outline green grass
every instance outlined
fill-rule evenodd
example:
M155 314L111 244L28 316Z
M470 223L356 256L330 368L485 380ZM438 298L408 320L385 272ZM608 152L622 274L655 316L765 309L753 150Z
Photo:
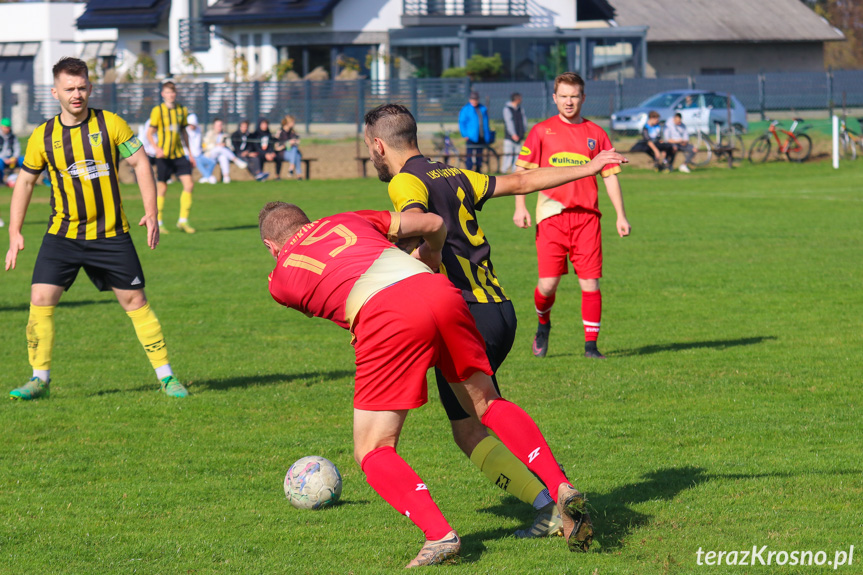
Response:
M576 485L590 495L600 552L569 554L561 540L517 541L510 533L532 521L532 510L488 483L455 447L434 389L430 404L410 414L399 451L415 467L464 541L462 565L444 569L454 573L818 573L830 567L708 567L696 565L696 551L749 549L833 551L856 545L854 563L839 572L859 572L863 557L863 468L860 457L863 242L862 163L834 172L826 162L701 170L689 176L629 170L621 177L633 233L627 240L615 237L613 210L601 192L605 221L604 313L600 347L610 358L603 362L583 360L578 288L572 276L565 277L556 303L549 358L532 358L534 259L533 233L511 225L512 200L492 200L480 214L499 277L516 306L521 324L515 346L499 374L504 394L532 413ZM193 211L194 237L172 232L153 253L145 249L141 229L134 229L152 306L162 321L175 371L194 394L186 401L164 398L128 320L111 295L96 292L82 273L55 313L57 333L51 400L0 404L0 573L367 573L401 570L422 544L422 534L375 495L351 457L352 352L347 331L279 307L268 295L267 275L274 264L257 236L256 214L266 200L296 201L314 218L338 211L388 207L385 186L373 179L199 186ZM30 276L49 208L42 202L31 206L18 270L0 275L0 347L4 392L29 378L25 337ZM316 513L294 510L281 493L284 474L294 460L314 453L334 460L345 476L342 504ZM141 217L140 201L131 186L124 191L130 221ZM179 189L170 187L167 220L176 218ZM2 191L0 202L7 217L10 191Z

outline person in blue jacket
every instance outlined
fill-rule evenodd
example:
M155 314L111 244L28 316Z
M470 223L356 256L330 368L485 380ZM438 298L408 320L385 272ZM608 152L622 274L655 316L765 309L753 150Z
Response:
M487 143L491 143L491 134L487 107L481 104L478 92L471 91L469 101L461 110L459 116L459 126L461 135L466 139L466 154L465 167L469 170L480 171L482 162L482 152Z

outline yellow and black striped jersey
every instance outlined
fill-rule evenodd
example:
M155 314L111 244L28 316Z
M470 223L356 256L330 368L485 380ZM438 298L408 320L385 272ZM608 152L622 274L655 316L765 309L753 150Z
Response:
M413 208L420 208L424 211L434 213L442 217L447 227L447 238L442 254L441 270L462 293L466 301L484 303L508 301L507 297L494 272L490 257L490 246L476 219L476 212L494 192L495 178L471 171L454 168L419 155L409 159L400 172L390 182L388 191L395 210L400 212Z
M120 157L129 157L143 146L124 120L113 113L90 108L88 119L76 126L63 126L58 115L37 127L29 139L22 169L37 176L48 168L52 190L51 201L52 213L49 224L48 233L72 239L92 240L113 237L129 231L129 225L122 204L117 170Z
M185 107L178 104L171 108L164 103L153 108L150 117L151 127L157 128L157 139L158 145L163 151L166 159L176 159L184 156L181 134L188 125L188 111Z

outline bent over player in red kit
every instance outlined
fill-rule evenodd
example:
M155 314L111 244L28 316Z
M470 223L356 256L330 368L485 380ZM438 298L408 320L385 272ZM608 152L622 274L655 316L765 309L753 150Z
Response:
M482 338L462 296L445 276L431 272L439 266L447 232L442 218L434 214L367 211L338 214L312 222L298 206L272 201L260 212L259 223L262 240L278 263L269 278L271 296L279 303L312 316L325 318L353 332L356 361L354 404L354 455L371 487L396 510L410 518L424 533L426 542L409 567L442 563L455 559L460 549L460 538L433 501L423 480L395 451L408 411L427 403L426 371L433 365L442 370L464 408L499 437L506 447L543 481L555 498L563 520L564 534L570 550L587 551L594 535L584 496L568 482L535 422L524 410L497 395L490 377L492 373ZM425 239L413 258L395 247L391 242L408 236ZM404 301L423 301L423 306L405 306Z

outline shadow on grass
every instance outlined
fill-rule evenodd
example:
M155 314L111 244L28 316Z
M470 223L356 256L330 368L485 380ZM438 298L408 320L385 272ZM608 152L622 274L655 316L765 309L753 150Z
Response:
M601 543L601 551L607 552L619 549L628 535L634 530L650 522L652 516L631 509L630 505L656 500L670 501L682 492L714 478L703 469L696 467L682 467L658 470L644 475L642 481L621 486L607 493L588 494L591 515L594 525L596 539Z
M117 299L106 299L104 300L91 300L71 301L67 302L61 301L57 307L62 308L66 307L71 308L82 307L92 305L117 304ZM12 312L29 311L30 307L29 301L20 305L0 307L0 313L5 312Z
M332 370L292 374L278 373L261 375L239 376L224 378L195 381L189 383L190 393L194 394L206 390L224 391L232 388L287 383L306 380L305 386L309 387L325 380L336 379L353 376L354 371L344 370ZM152 385L145 385L127 389L119 389L101 390L91 395L98 396L116 393L151 391L158 388L157 382Z
M512 537L512 531L504 528L488 530L482 531L459 533L462 541L462 546L460 552L460 563L473 563L478 562L487 548L484 542Z
M610 356L621 357L647 355L669 351L680 351L692 349L724 349L732 347L754 345L769 341L777 340L777 336L757 336L755 337L721 340L649 345L638 348L618 350L607 354Z
M259 227L258 224L247 224L249 225L244 225L214 228L210 231L233 231L248 230L253 229L258 230Z
M619 487L607 493L588 492L588 503L595 532L595 540L600 543L602 552L614 551L620 548L625 538L634 530L650 522L652 516L635 511L629 506L653 500L671 500L683 491L715 477L706 473L704 469L695 467L684 467L663 469L643 475L644 480ZM533 510L513 497L508 497L499 505L485 508L479 511L509 517L516 517L523 520L523 526L519 529L529 529L535 515ZM512 536L512 532L504 531L502 536Z

